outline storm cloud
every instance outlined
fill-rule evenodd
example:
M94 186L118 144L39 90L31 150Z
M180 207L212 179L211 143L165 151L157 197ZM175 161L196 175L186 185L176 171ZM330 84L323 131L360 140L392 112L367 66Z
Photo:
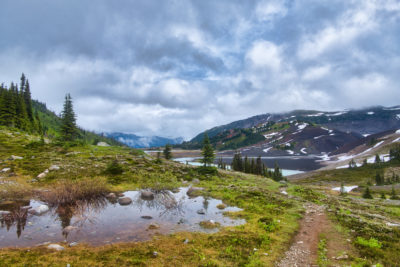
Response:
M380 105L390 106L400 104L399 84L400 80L400 2L392 0L326 1L304 0L300 1L226 0L113 1L105 0L92 1L86 0L3 0L0 9L0 82L17 81L23 71L30 80L33 97L45 103L57 113L61 111L63 98L67 92L72 95L80 127L101 132L120 131L145 135L182 136L187 139L208 128L261 113L286 111L294 109L312 109L329 110Z

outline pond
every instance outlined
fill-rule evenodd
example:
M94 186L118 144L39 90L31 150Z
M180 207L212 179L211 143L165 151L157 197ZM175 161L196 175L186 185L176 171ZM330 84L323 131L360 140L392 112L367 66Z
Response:
M221 200L199 196L192 198L187 195L188 187L183 187L174 192L167 190L154 193L152 198L143 198L140 191L129 191L124 193L124 197L129 197L133 201L128 205L120 205L117 199L109 199L103 198L91 203L82 203L76 206L56 207L41 215L35 215L28 213L23 214L21 207L29 205L33 210L39 206L45 204L37 200L0 205L0 247L23 247L32 246L49 242L70 242L88 243L94 245L101 245L118 242L142 241L149 240L154 234L168 234L180 231L198 231L210 233L218 231L218 227L209 229L200 226L200 222L207 221L219 226L232 226L244 224L246 220L240 219L235 219L225 216L223 212L234 212L242 210L236 207L227 207L220 209L223 205ZM6 218L4 214L9 212L14 215Z

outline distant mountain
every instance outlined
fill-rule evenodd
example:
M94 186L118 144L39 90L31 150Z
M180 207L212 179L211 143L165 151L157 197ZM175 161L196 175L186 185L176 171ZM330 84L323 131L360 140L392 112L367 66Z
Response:
M117 132L112 132L114 133L104 133L104 135L117 141L127 145L134 148L143 148L158 147L165 146L166 144L177 145L175 144L180 144L184 141L182 137L174 138L168 138L156 136L140 136L133 134L129 134Z
M366 136L378 134L387 131L400 128L400 106L386 108L379 106L356 110L331 111L333 112L309 110L297 110L285 113L264 114L241 120L207 130L211 143L219 150L240 149L244 151L252 151L256 150L263 155L277 156L282 155L299 155L327 153L332 153L352 143L363 142ZM180 147L188 149L200 148L204 133L198 135L188 142L184 142Z

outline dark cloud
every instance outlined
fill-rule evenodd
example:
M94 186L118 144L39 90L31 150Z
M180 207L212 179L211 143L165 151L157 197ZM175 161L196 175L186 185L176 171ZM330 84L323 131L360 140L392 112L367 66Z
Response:
M186 1L180 0L158 1L139 0L135 1L43 0L39 1L21 0L3 0L0 12L0 81L17 81L21 72L25 72L31 81L34 96L56 111L60 111L64 94L69 91L74 98L80 125L98 131L123 131L141 134L153 134L190 137L209 127L261 113L303 108L328 109L350 108L371 105L394 105L400 102L398 93L400 58L400 4L394 0L366 1L335 1L326 2L314 0L256 0Z

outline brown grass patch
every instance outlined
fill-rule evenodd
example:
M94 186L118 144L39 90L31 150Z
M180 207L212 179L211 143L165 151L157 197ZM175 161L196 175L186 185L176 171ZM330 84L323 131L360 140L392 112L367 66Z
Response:
M41 198L51 206L62 205L69 205L74 204L78 201L89 201L97 199L105 196L108 191L108 186L105 179L100 178L92 179L86 178L79 180L62 180L57 182L47 191L41 193Z

